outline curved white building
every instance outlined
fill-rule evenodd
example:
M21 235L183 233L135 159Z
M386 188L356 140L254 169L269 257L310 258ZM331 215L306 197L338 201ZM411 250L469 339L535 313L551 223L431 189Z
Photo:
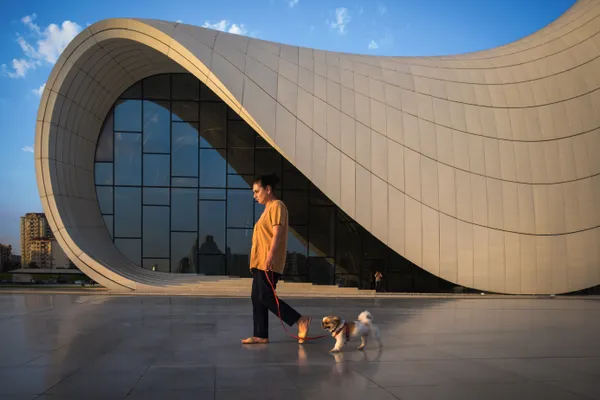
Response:
M248 238L258 210L248 196L250 182L259 173L277 172L283 178L281 195L290 209L293 227L288 272L293 280L367 287L374 271L382 270L388 290L445 290L455 285L485 291L516 294L568 293L600 285L600 39L600 3L581 0L556 21L527 38L491 50L446 57L382 57L336 53L285 45L172 22L135 19L109 19L89 26L70 43L57 62L45 86L38 113L35 146L36 173L43 207L55 236L72 261L91 278L111 289L147 291L197 282L200 275L243 275L247 268Z

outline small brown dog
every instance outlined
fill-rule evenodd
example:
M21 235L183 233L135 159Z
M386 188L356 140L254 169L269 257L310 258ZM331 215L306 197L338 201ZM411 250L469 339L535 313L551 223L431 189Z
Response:
M337 316L327 316L322 319L322 328L329 331L336 340L335 346L329 352L337 352L341 351L346 343L353 337L361 337L361 345L357 348L362 351L367 344L367 339L372 334L380 348L382 345L378 326L374 325L372 316L369 311L364 311L359 314L357 321L345 321Z

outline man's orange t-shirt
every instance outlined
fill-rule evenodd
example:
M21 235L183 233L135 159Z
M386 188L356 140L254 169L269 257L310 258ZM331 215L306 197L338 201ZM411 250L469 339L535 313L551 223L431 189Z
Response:
M255 269L266 270L266 261L274 234L274 226L279 225L283 231L280 245L273 257L272 262L272 271L281 274L284 272L287 251L288 233L288 210L284 203L280 200L273 200L266 208L254 227L252 241L252 246L250 258L250 269L257 268Z

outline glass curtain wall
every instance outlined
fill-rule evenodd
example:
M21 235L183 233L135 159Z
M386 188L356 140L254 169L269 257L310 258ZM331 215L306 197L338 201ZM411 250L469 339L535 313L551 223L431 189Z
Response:
M107 228L117 248L139 267L165 272L239 276L247 277L253 227L264 207L254 202L251 185L256 176L275 172L281 179L277 194L288 206L290 226L285 280L367 288L373 287L375 271L383 272L383 287L390 291L412 291L435 292L452 290L453 285L421 269L394 252L366 231L336 206L301 173L288 162L206 86L190 74L163 74L149 77L133 85L121 95L105 119L95 154L95 179L98 201Z

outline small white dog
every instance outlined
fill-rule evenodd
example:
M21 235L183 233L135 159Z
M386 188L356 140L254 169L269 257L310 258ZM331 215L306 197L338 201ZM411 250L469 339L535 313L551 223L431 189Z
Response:
M368 337L372 335L381 349L382 345L378 326L374 325L372 316L369 311L364 311L359 314L357 321L345 321L337 316L327 316L322 318L322 328L329 331L336 340L335 346L329 352L337 352L341 351L345 344L353 337L361 337L361 345L357 348L362 351L367 344Z

